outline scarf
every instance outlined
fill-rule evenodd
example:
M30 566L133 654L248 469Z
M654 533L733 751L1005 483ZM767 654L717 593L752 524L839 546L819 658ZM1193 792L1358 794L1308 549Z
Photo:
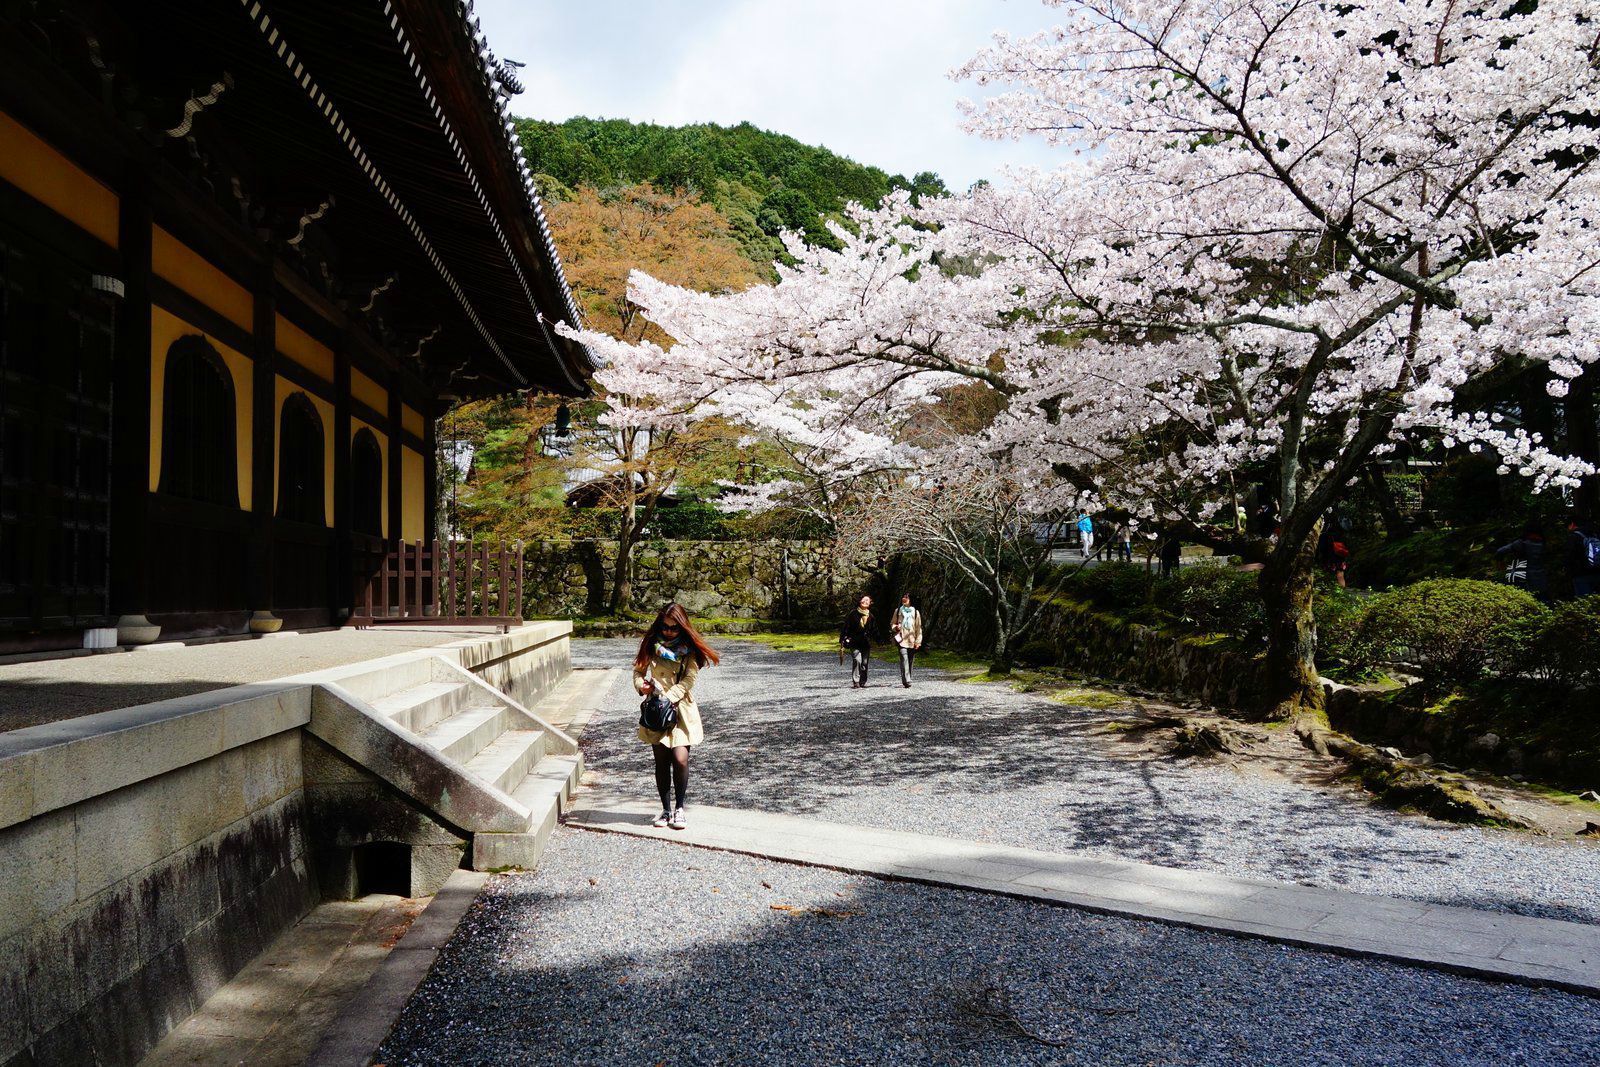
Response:
M913 623L915 613L915 609L913 606L905 605L900 607L900 611L903 627L910 627Z
M656 655L671 662L677 662L686 657L689 651L689 647L687 643L670 646L658 641L655 647Z

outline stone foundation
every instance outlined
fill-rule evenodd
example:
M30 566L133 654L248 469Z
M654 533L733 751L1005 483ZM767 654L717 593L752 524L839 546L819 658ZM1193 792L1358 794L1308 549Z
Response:
M0 1067L46 1064L132 1064L320 901L375 889L416 894L433 891L461 863L467 838L309 733L314 696L350 667L275 682L245 685L0 734ZM552 621L354 666L427 674L434 656L450 658L519 700L533 703L570 671L569 624Z

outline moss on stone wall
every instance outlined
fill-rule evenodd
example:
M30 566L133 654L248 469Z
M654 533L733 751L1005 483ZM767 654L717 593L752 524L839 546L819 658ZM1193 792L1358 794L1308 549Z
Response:
M634 605L643 612L674 599L695 615L729 619L800 620L834 617L864 578L857 568L835 563L829 543L803 540L768 540L760 541L647 541L636 547L634 559ZM526 549L525 612L530 617L582 617L602 614L618 547L613 539L532 544Z

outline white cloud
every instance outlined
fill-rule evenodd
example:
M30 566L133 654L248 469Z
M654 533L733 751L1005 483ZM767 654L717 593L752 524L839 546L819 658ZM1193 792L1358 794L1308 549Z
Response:
M496 52L529 63L522 76L528 90L515 101L516 112L556 121L578 114L668 123L748 121L901 174L935 169L953 189L996 174L1003 164L1049 164L1061 155L1037 142L988 142L961 131L955 103L974 88L949 81L947 73L983 46L995 28L1024 32L1050 25L1050 11L1027 0L807 0L803 3L780 0L591 0L585 5L519 4L512 0L478 0L477 9Z

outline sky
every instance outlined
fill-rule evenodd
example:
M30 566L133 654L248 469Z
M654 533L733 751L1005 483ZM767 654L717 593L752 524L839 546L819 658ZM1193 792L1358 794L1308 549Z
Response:
M1032 0L537 0L476 0L475 9L496 55L528 64L520 74L527 90L513 101L514 114L557 121L578 115L677 125L703 121L730 124L746 121L895 173L936 172L956 191L981 178L995 179L1004 165L1054 166L1065 158L1038 140L991 142L962 131L956 101L978 95L975 85L950 81L947 74L986 45L995 29L1027 34L1054 24L1053 11Z

